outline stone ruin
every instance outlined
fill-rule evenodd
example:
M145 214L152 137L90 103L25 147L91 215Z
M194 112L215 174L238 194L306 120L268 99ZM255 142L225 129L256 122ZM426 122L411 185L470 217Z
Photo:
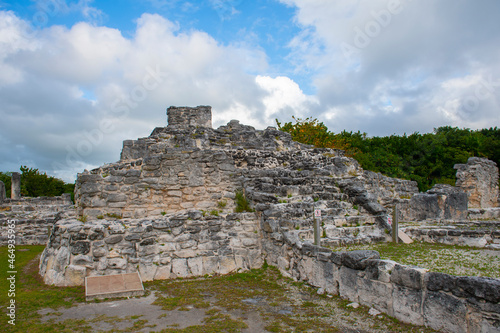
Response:
M196 108L171 107L167 110L168 126L155 128L148 138L124 141L120 160L78 175L75 188L76 216L66 216L55 223L40 261L40 273L46 283L62 286L83 285L84 277L139 272L143 281L227 273L261 267L264 261L279 268L283 275L306 282L327 292L370 306L404 321L450 332L489 332L500 326L500 280L470 277L455 277L380 259L376 251L332 252L327 246L389 241L391 230L387 217L397 203L400 217L408 221L459 221L467 219L467 193L457 187L437 186L427 193L419 193L415 182L391 178L362 169L354 159L345 156L343 150L321 149L294 142L289 134L270 127L260 131L234 120L214 130L211 126L211 107L201 106ZM314 210L321 210L321 246L313 245ZM242 202L250 205L242 212Z
M471 157L466 164L458 164L453 168L457 169L457 179L456 186L466 192L468 196L468 200L469 208L482 209L500 207L499 184L499 171L496 163L485 158Z

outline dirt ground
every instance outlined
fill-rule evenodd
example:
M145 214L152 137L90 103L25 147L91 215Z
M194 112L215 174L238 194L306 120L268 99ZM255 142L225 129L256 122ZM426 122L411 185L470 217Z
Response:
M120 299L79 303L69 308L49 309L38 310L44 323L58 323L72 321L83 322L82 331L141 332L336 332L354 333L377 332L435 332L427 328L407 325L374 310L330 295L318 295L316 289L286 279L277 283L274 279L278 273L272 267L254 273L235 274L236 278L219 277L189 280L158 281L146 283L147 296Z

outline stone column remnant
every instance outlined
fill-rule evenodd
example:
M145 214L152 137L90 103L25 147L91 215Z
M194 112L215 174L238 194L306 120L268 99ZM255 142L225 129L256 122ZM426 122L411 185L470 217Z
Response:
M495 162L492 161L485 158L472 157L468 159L467 164L458 164L453 167L457 170L456 178L457 176L456 186L462 188L468 195L469 208L489 208L498 207L499 193L499 188L498 184L499 176L499 170Z
M212 119L211 106L184 107L176 107L172 106L167 109L168 126L185 127L191 126L198 127L203 127L212 128Z
M5 202L6 196L6 192L5 185L1 180L0 183L0 202L1 204L4 200Z
M12 174L11 181L11 199L20 199L21 197L21 174L17 172L13 172Z

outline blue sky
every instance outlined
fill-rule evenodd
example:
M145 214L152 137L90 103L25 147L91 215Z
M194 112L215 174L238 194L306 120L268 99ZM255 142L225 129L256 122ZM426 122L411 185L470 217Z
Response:
M260 129L275 125L274 119L289 121L293 116L319 118L333 131L362 131L371 136L433 131L438 126L477 128L500 126L500 2L493 0L477 2L462 0L335 0L212 0L202 1L160 0L138 1L58 0L0 1L0 160L0 171L15 171L22 165L28 165L69 181L75 178L76 173L118 160L123 140L147 136L154 127L166 125L165 109L172 105L212 105L214 128L236 119Z

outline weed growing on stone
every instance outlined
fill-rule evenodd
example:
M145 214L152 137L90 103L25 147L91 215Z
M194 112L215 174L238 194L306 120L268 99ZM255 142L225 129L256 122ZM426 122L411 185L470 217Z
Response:
M235 203L236 205L235 212L252 212L254 211L251 207L249 202L242 191L237 191L235 194Z

